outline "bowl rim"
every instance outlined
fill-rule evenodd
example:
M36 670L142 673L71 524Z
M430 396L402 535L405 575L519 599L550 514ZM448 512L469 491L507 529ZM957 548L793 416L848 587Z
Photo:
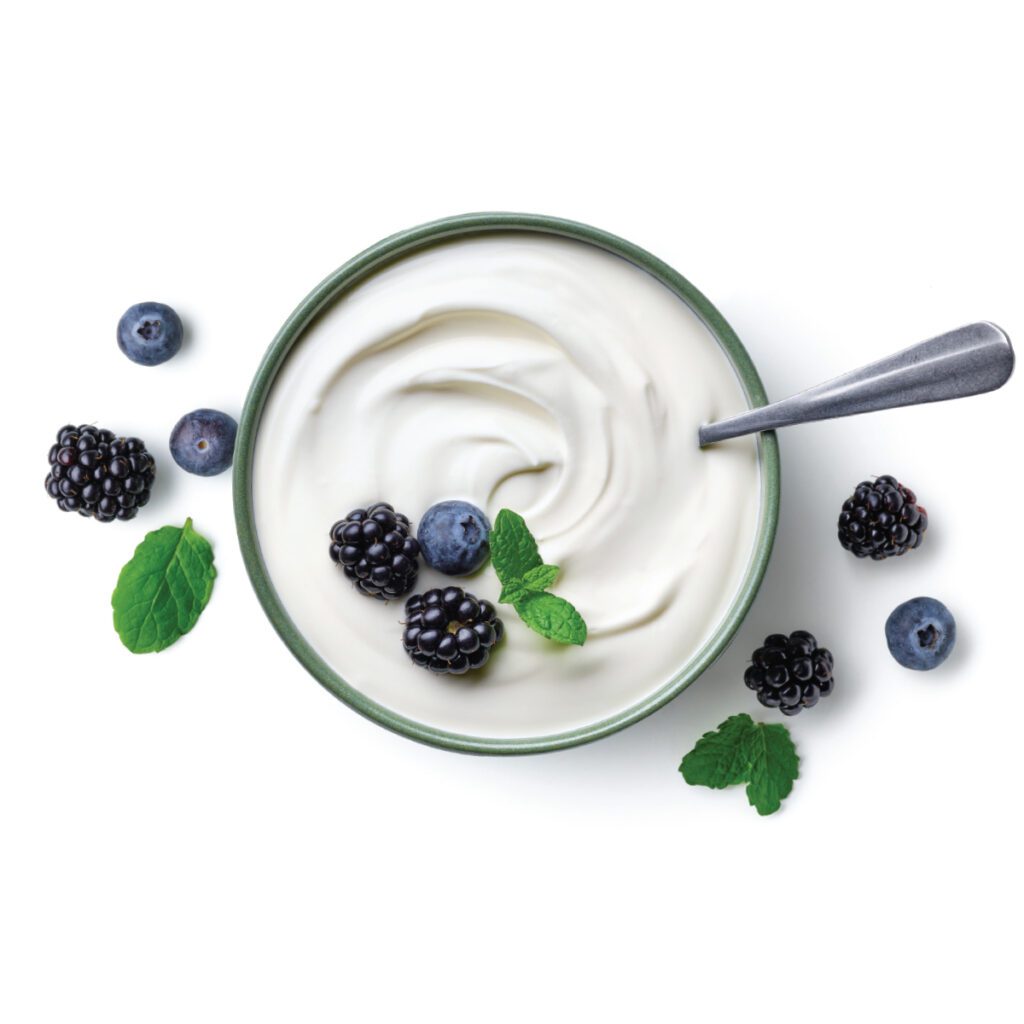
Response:
M621 257L649 273L682 299L706 325L732 364L751 407L768 403L764 388L750 356L731 327L711 302L681 274L646 250L618 236L583 223L547 215L505 212L477 212L441 218L388 236L350 259L318 284L287 318L261 361L249 389L238 426L233 469L233 499L236 527L245 568L265 615L293 655L322 686L355 711L393 732L432 746L464 753L514 755L548 752L591 742L630 726L667 704L700 676L725 650L755 599L769 560L779 519L780 467L778 443L774 431L761 434L757 441L761 484L761 511L752 558L729 609L699 651L663 686L637 703L605 719L567 731L540 736L497 738L456 733L415 721L375 701L344 680L317 653L290 618L274 588L262 556L255 523L252 476L257 430L272 386L285 359L317 314L339 297L385 267L416 252L453 239L506 232L529 232L586 242Z

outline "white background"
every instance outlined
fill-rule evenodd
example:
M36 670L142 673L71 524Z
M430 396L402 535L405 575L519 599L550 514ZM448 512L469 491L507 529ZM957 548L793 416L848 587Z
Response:
M319 278L378 237L433 217L479 209L530 210L588 221L642 244L689 276L732 321L775 398L930 335L980 317L1022 332L1020 71L1012 4L250 4L20 3L0 38L3 99L4 591L0 724L0 1018L20 1022L495 1020L1009 1020L1019 1012L1021 880L1020 378L988 397L786 432L781 529L762 593L728 653L695 686L650 720L590 747L529 759L475 759L420 747L357 717L306 676L268 626L246 580L233 532L229 476L203 481L171 469L164 439L180 413L207 404L238 414L250 377L279 324ZM803 773L781 814L759 819L741 791L687 788L676 767L699 734L737 711L760 711L739 680L748 654L767 632L808 627L836 653L837 693L791 723ZM194 632L165 654L132 657L112 633L108 601L118 570L147 529L190 516L215 545L220 573L210 605ZM163 458L158 497L135 523L106 526L59 514L42 492L50 435L67 420L96 422L145 437ZM933 522L924 548L893 564L858 563L836 545L833 518L858 479L892 471L917 490ZM902 671L886 653L881 625L896 602L923 592L947 601L962 634L948 665L931 675ZM164 368L140 369L118 354L113 328L126 305L150 297L174 304L190 328L185 351Z

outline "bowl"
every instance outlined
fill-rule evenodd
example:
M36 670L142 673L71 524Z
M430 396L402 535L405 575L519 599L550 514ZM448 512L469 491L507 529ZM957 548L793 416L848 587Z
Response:
M505 234L550 236L582 243L615 255L654 278L684 303L704 325L730 363L748 406L753 407L767 403L760 379L745 349L720 313L693 285L661 260L628 241L588 225L548 216L511 213L473 213L439 220L390 236L351 259L317 286L298 306L276 335L252 382L240 421L234 463L234 501L237 529L244 563L257 596L270 621L293 655L320 684L349 707L384 727L416 741L459 752L506 755L545 752L593 741L633 724L668 703L705 671L727 646L752 603L766 568L776 531L779 503L779 452L774 433L761 434L755 443L760 491L757 521L750 558L728 605L698 647L671 678L624 706L567 728L546 729L542 724L516 735L489 735L470 730L451 730L368 695L354 680L346 680L329 664L295 622L273 581L261 548L254 498L257 438L268 399L289 356L317 320L336 301L386 268L446 242Z

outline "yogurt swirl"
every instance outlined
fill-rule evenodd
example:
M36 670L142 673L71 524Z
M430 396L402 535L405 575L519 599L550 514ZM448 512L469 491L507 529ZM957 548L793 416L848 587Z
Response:
M325 660L349 683L385 706L437 728L490 737L530 736L571 729L617 713L663 687L700 648L728 609L753 552L760 505L760 480L755 441L742 438L702 452L695 443L698 424L747 407L736 373L713 337L684 302L637 266L586 243L524 233L494 235L438 245L387 267L337 301L312 324L279 371L257 434L253 479L257 530L270 577L292 619ZM506 506L525 516L546 561L562 567L555 590L578 607L590 630L585 648L561 648L531 633L507 606L500 607L508 635L484 670L461 677L436 677L411 664L401 648L401 605L372 602L355 593L327 556L327 531L349 508L384 499L416 521L433 502L460 497L484 508L492 519ZM459 585L495 601L500 587L490 567ZM450 581L423 567L418 591Z

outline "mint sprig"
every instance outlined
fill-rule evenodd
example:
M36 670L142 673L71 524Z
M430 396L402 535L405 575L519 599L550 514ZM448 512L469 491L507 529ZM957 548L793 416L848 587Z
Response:
M513 581L522 580L529 571L543 565L536 542L521 516L508 509L502 509L497 516L489 538L492 563L501 582L506 585Z
M112 598L114 626L125 646L135 654L162 651L192 629L209 600L216 575L212 545L194 529L190 517L182 527L167 526L149 533L137 547L132 558L121 570Z
M557 566L542 564L530 569L522 578L512 579L504 585L498 601L513 604L529 597L531 594L544 592L553 584L560 571Z
M490 537L491 560L502 586L499 602L512 605L526 625L542 636L562 644L583 645L587 636L587 627L582 617L569 602L546 591L558 579L559 567L543 563L535 540L522 517L508 509L502 509L497 515Z
M540 593L546 591L556 580L560 572L559 567L551 565L543 564L530 569L523 577L521 582L528 591Z
M689 753L683 758L679 769L687 783L719 789L747 782L746 792L749 802L762 815L772 814L780 808L782 800L788 796L799 773L799 758L787 728L781 724L755 723L746 713L729 717L718 729L704 734Z

